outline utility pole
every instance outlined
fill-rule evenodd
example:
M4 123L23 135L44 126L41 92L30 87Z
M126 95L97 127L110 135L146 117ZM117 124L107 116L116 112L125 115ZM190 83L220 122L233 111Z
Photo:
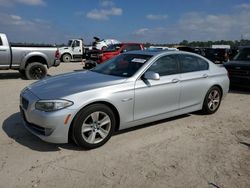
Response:
M242 43L244 39L243 38L243 34L241 34L240 46L242 46Z

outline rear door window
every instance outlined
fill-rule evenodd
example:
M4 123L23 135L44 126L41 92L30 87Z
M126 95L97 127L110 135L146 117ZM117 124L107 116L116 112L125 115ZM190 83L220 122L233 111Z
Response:
M196 56L186 54L182 54L181 56L180 54L180 58L181 72L184 73L193 72L205 70L208 70L209 66L207 62L203 59Z
M1 37L0 38L0 46L2 46L3 45Z

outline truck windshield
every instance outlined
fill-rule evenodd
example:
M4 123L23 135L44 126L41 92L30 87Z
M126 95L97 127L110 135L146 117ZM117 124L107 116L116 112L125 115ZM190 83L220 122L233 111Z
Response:
M74 40L69 40L68 43L68 45L66 46L70 47L72 45L73 41Z
M130 77L134 75L142 66L145 63L153 56L148 55L136 54L122 54L104 63L99 65L93 69L91 71L99 73L104 74L122 77Z
M236 56L235 56L233 60L240 61L249 61L250 63L250 48L243 48L243 50L242 48Z
M122 44L115 44L108 46L105 50L105 51L110 52L119 50L121 48Z

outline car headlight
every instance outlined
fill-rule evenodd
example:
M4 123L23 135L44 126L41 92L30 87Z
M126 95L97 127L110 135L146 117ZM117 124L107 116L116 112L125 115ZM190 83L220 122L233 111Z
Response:
M47 112L57 111L58 110L63 109L72 105L73 105L73 101L63 100L59 99L61 100L40 100L36 102L35 107L38 111L39 110Z

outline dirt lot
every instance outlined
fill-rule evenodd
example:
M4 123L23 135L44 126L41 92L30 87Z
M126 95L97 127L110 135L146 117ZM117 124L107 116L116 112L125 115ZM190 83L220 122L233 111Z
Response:
M0 124L2 128L0 132L0 187L58 187L62 188L77 187L142 187L153 187L214 188L250 188L250 92L236 91L231 91L223 102L218 112L214 115L206 116L195 113L177 117L152 124L141 126L133 130L123 131L112 137L110 141L102 147L91 151L84 151L71 144L58 145L45 143L25 130L21 122L20 115L18 110L19 96L20 91L33 81L22 80L17 72L5 71L0 73ZM65 72L82 70L81 63L71 63L69 64L62 64L58 67L50 69L49 74L53 75Z

